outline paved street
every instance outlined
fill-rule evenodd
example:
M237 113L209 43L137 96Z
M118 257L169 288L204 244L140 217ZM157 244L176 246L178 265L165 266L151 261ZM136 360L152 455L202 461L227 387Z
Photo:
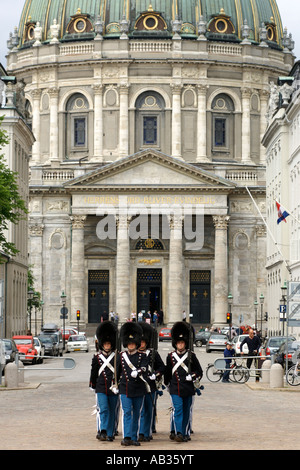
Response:
M88 387L91 360L93 353L92 347L89 353L75 353L71 355L77 362L74 370L49 370L49 368L63 367L63 359L46 360L44 364L39 366L30 366L25 372L25 381L27 388L0 391L0 414L1 418L0 437L0 449L5 450L46 450L122 450L133 452L133 447L125 448L121 446L121 421L118 435L113 443L96 441L96 416L91 414L95 403L95 395ZM205 376L202 382L205 388L201 396L195 396L193 420L193 433L191 441L187 443L175 443L169 440L169 412L170 400L167 392L158 400L158 413L157 432L151 442L143 444L134 450L187 451L204 450L299 449L300 390L291 388L284 390L272 390L255 383L253 378L245 385L235 384L209 383ZM194 349L204 370L208 363L221 356L221 352L208 354L203 347ZM159 352L164 360L171 347L171 342L159 343ZM66 353L65 358L71 357Z

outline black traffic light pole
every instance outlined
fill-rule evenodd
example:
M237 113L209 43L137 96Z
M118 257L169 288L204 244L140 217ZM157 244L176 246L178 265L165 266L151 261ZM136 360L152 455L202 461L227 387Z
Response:
M79 328L80 314L80 310L77 310L77 324L78 334L79 332Z

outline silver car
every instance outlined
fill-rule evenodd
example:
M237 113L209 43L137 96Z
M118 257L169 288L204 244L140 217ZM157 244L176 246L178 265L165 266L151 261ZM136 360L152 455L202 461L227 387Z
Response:
M229 340L227 335L223 334L215 333L211 333L211 334L206 344L206 352L209 353L214 350L224 351Z

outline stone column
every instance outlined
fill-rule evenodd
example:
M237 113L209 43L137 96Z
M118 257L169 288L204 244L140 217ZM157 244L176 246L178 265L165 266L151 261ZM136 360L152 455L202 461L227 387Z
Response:
M58 128L59 130L58 121L58 98L59 92L58 88L54 87L48 90L50 98L50 155L50 160L59 160L58 149Z
M170 231L169 262L168 296L168 324L172 325L176 322L182 320L183 304L183 265L182 242L182 227L183 217L180 215L169 216Z
M199 84L197 88L198 88L198 101L197 134L197 162L201 162L208 161L207 154L207 142L206 135L207 131L206 108L206 98L208 86L203 84Z
M172 93L172 156L176 158L182 158L181 155L181 85L171 85Z
M94 155L93 160L98 161L103 161L103 85L99 84L93 86L94 94Z
M43 295L42 269L43 263L43 238L44 224L35 222L37 223L30 222L29 224L30 246L29 245L30 257L30 264L32 267L32 272L35 282L35 289Z
M125 323L130 316L130 254L129 231L130 216L119 214L116 219L117 227L117 244L116 267L116 290L115 294L116 298L116 311L119 316L119 320L120 324Z
M266 90L261 90L260 93L260 142L261 142L266 131L267 127L267 116L266 118L268 108L268 104L270 93ZM266 149L261 143L260 147L260 164L265 165L266 163Z
M251 157L251 138L250 133L251 135L250 116L250 107L251 89L247 88L242 88L241 93L242 91L242 163L248 164L252 164Z
M32 149L32 158L31 163L32 165L37 164L40 160L40 104L41 90L37 89L31 92L32 100L33 100L32 107L32 131L34 135L35 139Z
M119 128L119 157L122 158L128 156L129 146L129 122L128 115L129 117L128 105L129 85L120 85L120 105Z
M228 222L231 217L221 215L219 216L213 216L213 220L215 227L215 264L214 287L215 308L214 321L214 325L221 325L226 323L226 315L228 307L228 247L227 232Z
M86 216L84 215L71 215L70 219L72 223L72 242L71 251L72 255L71 262L71 306L70 321L76 321L76 311L79 310L81 315L80 319L88 323L88 312L84 311L85 304L84 300L85 294L85 274L84 251L84 227Z

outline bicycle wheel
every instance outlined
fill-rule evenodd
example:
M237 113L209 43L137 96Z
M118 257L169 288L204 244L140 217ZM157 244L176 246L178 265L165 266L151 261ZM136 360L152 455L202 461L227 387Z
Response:
M223 374L224 373L220 370L215 368L214 365L215 364L212 364L208 366L206 370L206 375L209 381L212 382L219 382Z
M292 386L296 386L300 385L300 370L294 364L288 371L286 375L286 379L288 384Z
M236 366L233 371L233 377L236 382L241 383L246 383L249 379L250 376L249 371L246 367L242 366Z

